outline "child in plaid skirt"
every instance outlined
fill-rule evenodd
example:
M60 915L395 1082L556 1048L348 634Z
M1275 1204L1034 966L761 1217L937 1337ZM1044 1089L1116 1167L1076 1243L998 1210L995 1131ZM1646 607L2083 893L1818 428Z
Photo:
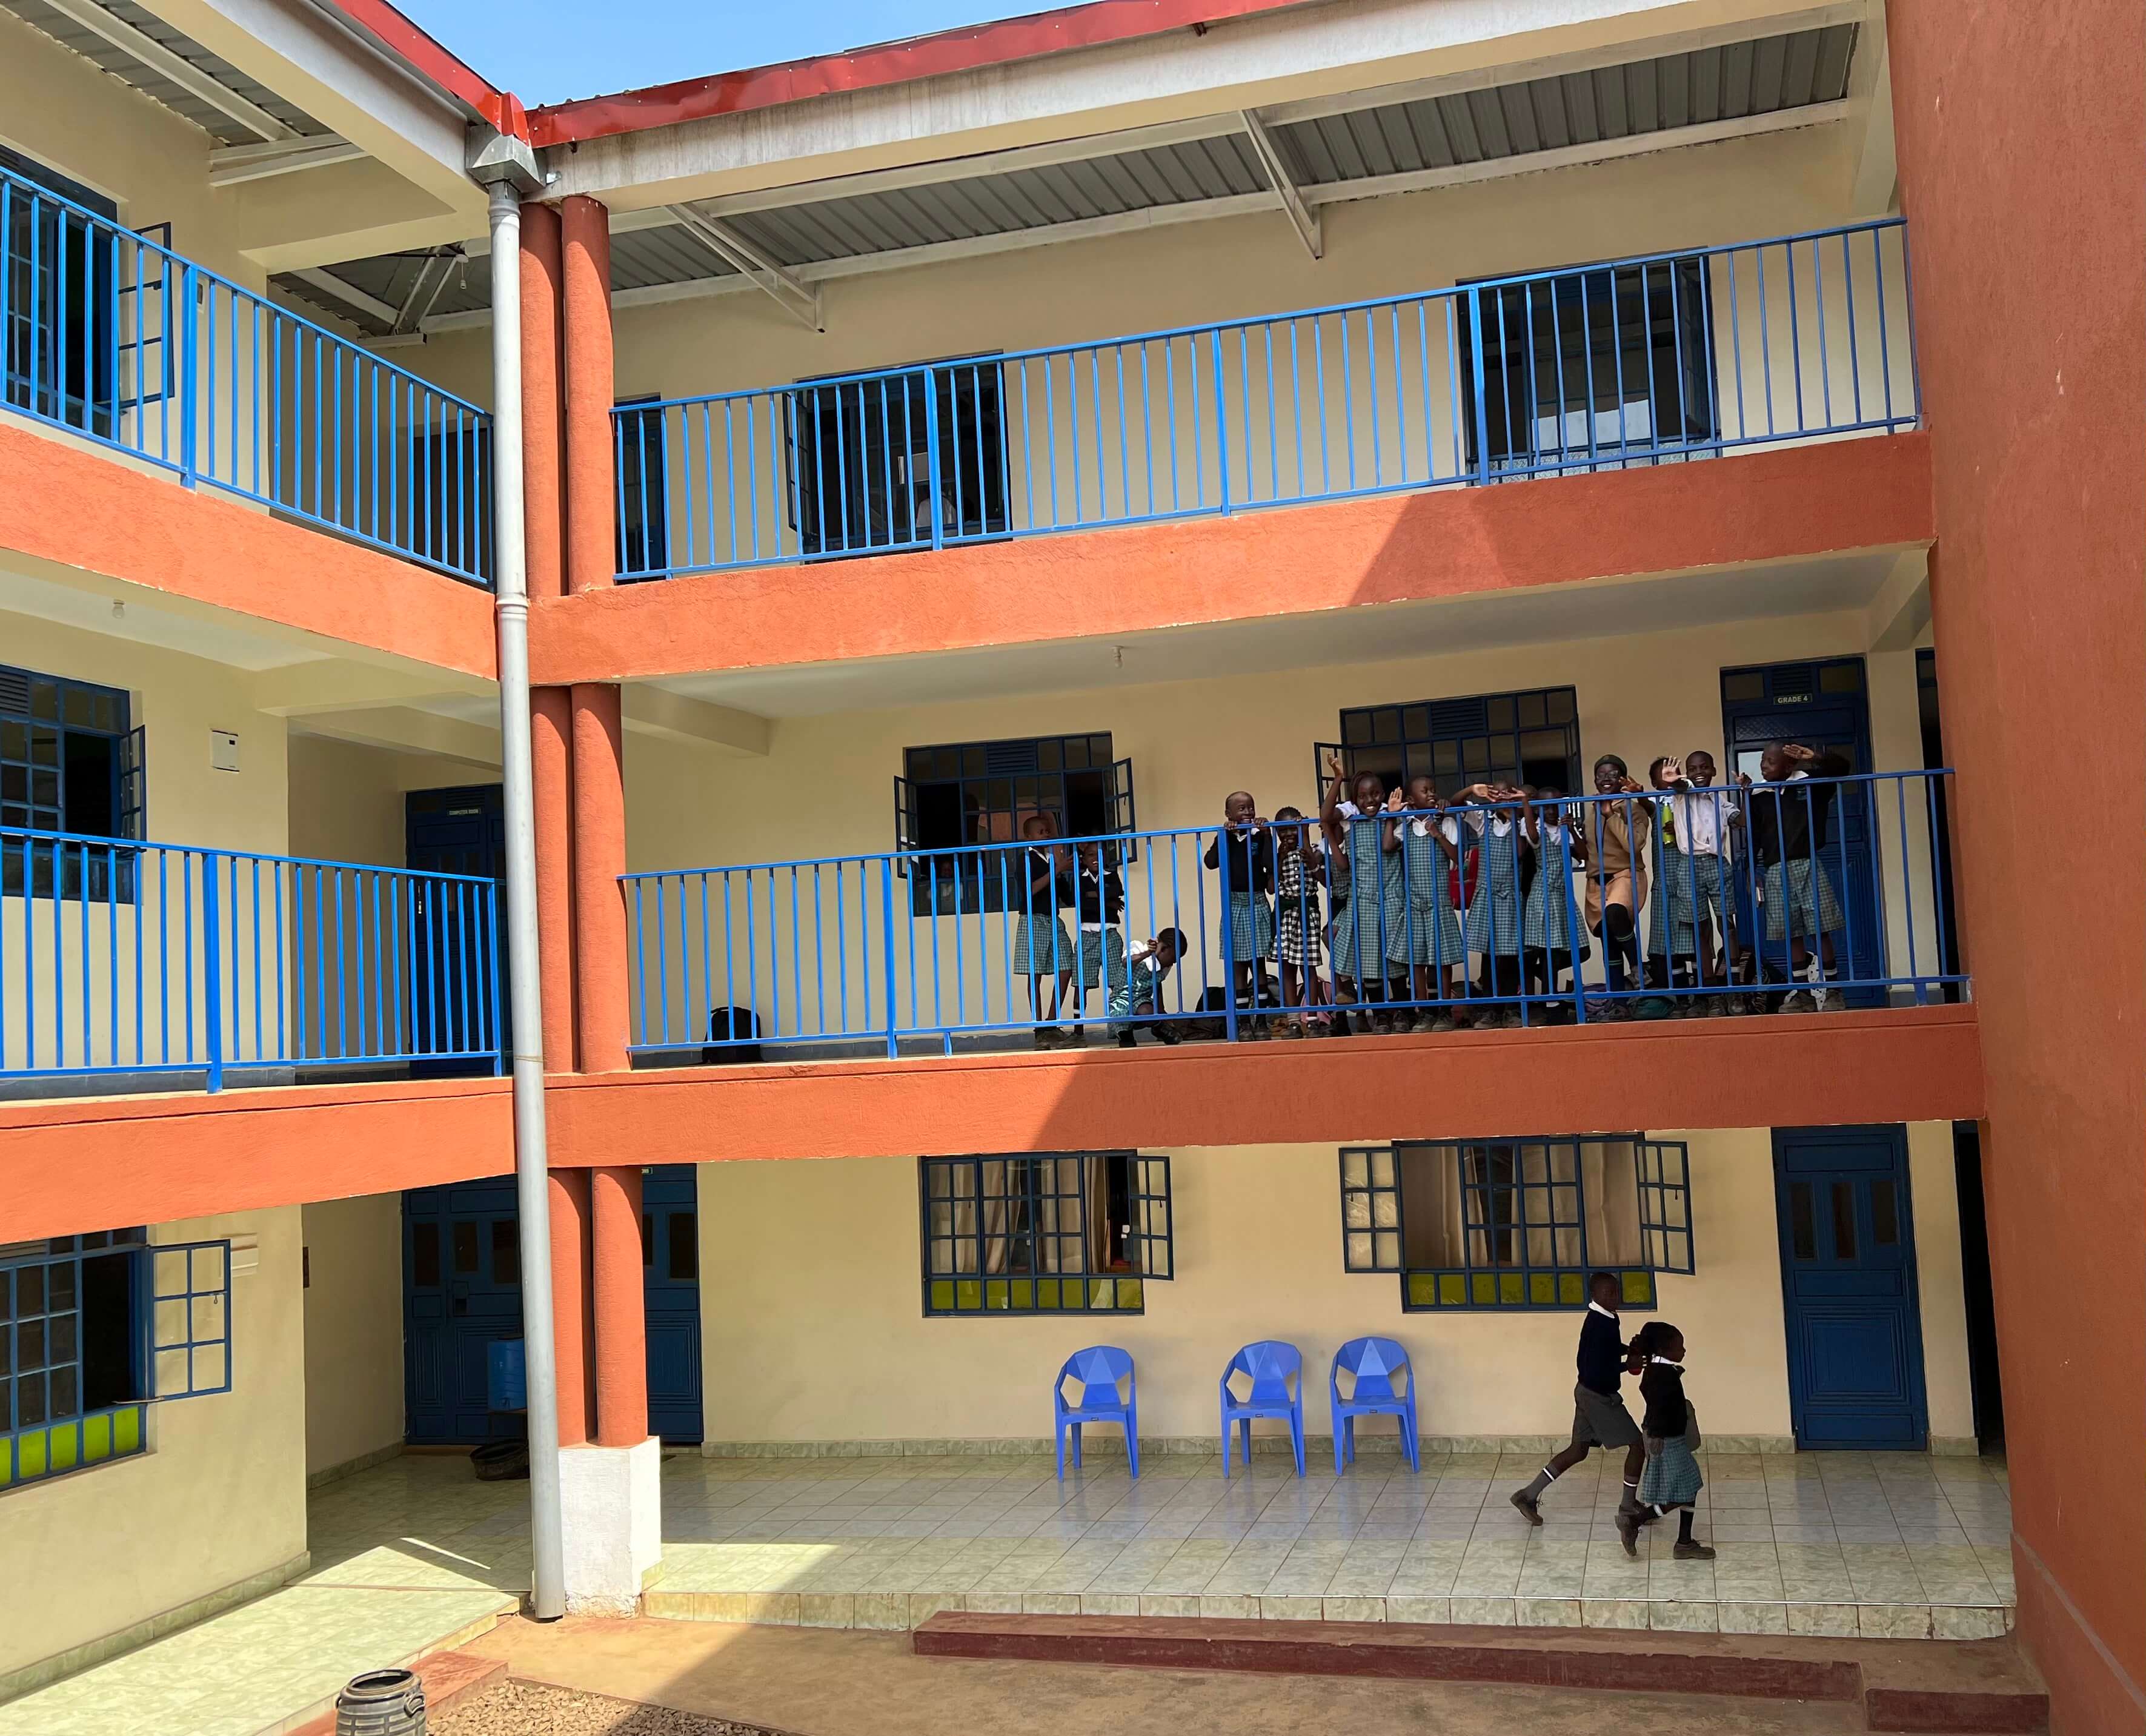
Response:
M1684 1389L1685 1344L1678 1328L1657 1319L1644 1325L1629 1346L1632 1364L1641 1366L1640 1390L1645 1403L1641 1424L1647 1459L1639 1489L1639 1501L1659 1518L1673 1509L1679 1513L1679 1533L1673 1552L1676 1559L1712 1560L1716 1551L1694 1539L1693 1522L1695 1502L1704 1483L1696 1455L1700 1442L1695 1416ZM1619 1515L1618 1529L1628 1554L1636 1554L1637 1515Z
M1324 1004L1326 986L1321 972L1322 937L1320 884L1325 874L1325 856L1310 848L1303 815L1295 806L1285 806L1275 815L1276 953L1279 960L1281 990L1285 1007L1310 1007ZM1309 1016L1300 1012L1282 1024L1277 1034L1288 1038L1305 1036Z

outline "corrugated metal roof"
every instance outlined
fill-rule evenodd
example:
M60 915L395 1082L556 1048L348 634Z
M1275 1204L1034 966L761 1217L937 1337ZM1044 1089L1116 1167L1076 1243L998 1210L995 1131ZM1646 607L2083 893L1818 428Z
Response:
M1275 124L1273 132L1303 185L1333 187L1390 176L1507 158L1836 101L1844 95L1858 27L1851 23L1724 45L1578 72ZM807 267L979 237L1044 232L1071 222L1264 192L1269 184L1247 139L1218 120L1215 136L1113 153L1102 141L1092 157L731 213L719 199L694 207L784 267ZM731 277L735 268L681 225L618 229L611 238L612 289L618 292ZM417 253L357 261L334 267L335 273L388 306L401 307L424 257ZM474 257L449 281L432 307L437 316L488 306L488 262ZM276 280L293 294L370 331L375 323L299 279Z
M1835 101L1844 96L1858 27L1845 24L1697 50L1585 72L1360 110L1278 127L1306 183L1324 185L1500 159Z
M0 0L1 8L202 129L221 144L259 143L259 134L177 84L129 52L40 0ZM102 9L197 67L208 78L269 113L302 136L324 136L331 129L130 0L97 0Z

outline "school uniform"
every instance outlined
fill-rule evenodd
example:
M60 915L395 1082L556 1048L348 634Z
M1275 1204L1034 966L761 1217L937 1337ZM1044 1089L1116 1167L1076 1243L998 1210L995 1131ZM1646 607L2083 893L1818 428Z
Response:
M1525 900L1522 937L1523 948L1530 951L1553 950L1563 955L1573 952L1576 916L1568 864L1566 831L1563 825L1538 824L1536 846L1537 870ZM1582 934L1577 950L1578 958L1585 960L1592 951Z
M1011 952L1015 974L1035 977L1070 973L1075 968L1078 955L1056 910L1071 900L1071 890L1056 870L1053 849L1030 846L1024 853L1022 883L1007 889L1008 898L1020 900Z
M1590 817L1590 859L1585 875L1584 905L1588 929L1600 933L1605 905L1620 904L1636 918L1648 896L1649 885L1643 846L1649 811L1639 797L1621 796L1591 801L1585 806Z
M1644 1402L1643 1424L1649 1450L1637 1496L1641 1504L1659 1508L1693 1507L1704 1480L1695 1454L1699 1440L1695 1414L1684 1394L1682 1367L1659 1356L1652 1358L1641 1376L1640 1389Z
M1335 974L1359 982L1384 982L1387 935L1392 914L1400 908L1405 895L1400 852L1386 852L1383 847L1384 819L1360 814L1348 820L1344 849L1349 868L1349 896L1335 902L1331 965Z
M1212 870L1222 868L1225 857L1227 894L1220 940L1224 958L1234 965L1274 957L1274 916L1270 900L1273 884L1272 843L1266 831L1244 832L1230 826L1219 832L1205 853L1205 865Z
M1516 956L1521 945L1522 905L1520 880L1522 831L1516 816L1472 808L1464 811L1460 819L1477 835L1475 884L1470 890L1465 935L1470 951Z
M1624 1406L1620 1391L1626 1354L1618 1314L1590 1300L1583 1318L1576 1361L1578 1378L1575 1390L1575 1411L1570 1440L1575 1446L1624 1449L1641 1441L1640 1429Z
M1275 953L1281 962L1299 967L1316 968L1322 956L1320 887L1310 871L1308 847L1281 856L1277 866Z
M1677 844L1673 823L1664 804L1658 801L1650 829L1654 856L1654 870L1649 906L1647 956L1650 961L1661 961L1665 967L1671 955L1674 885L1684 873L1684 856Z
M1133 1031L1132 1020L1140 1016L1157 1015L1160 1010L1160 987L1165 969L1153 953L1124 964L1110 990L1108 1009L1109 1034L1118 1039Z
M1677 956L1697 956L1699 925L1707 924L1717 937L1725 937L1733 913L1734 831L1726 822L1734 811L1731 795L1720 790L1697 789L1674 796L1668 805L1681 864L1669 886L1672 945Z
M1083 989L1096 988L1100 983L1113 987L1123 979L1126 949L1120 929L1125 898L1121 876L1115 866L1102 868L1083 864L1077 876L1075 911L1078 925L1078 982Z
M1749 794L1749 826L1754 860L1763 870L1762 893L1767 940L1809 941L1844 927L1844 919L1829 874L1818 859L1825 849L1837 785L1823 782L1807 791L1793 791L1796 784L1846 776L1851 766L1845 756L1825 753L1797 767L1780 788L1756 790Z
M1466 946L1452 895L1450 864L1439 842L1441 836L1458 849L1459 826L1447 816L1418 816L1401 826L1401 895L1389 915L1386 955L1391 964L1440 967L1465 963Z

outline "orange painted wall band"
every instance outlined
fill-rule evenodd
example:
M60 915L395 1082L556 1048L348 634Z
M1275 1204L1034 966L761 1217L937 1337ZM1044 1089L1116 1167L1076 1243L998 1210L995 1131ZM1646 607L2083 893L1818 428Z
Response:
M561 687L542 687L532 690L532 810L536 848L536 893L540 965L544 1020L543 1050L546 1072L571 1072L576 1065L576 987L574 960L571 741L572 711L570 690Z
M647 1437L644 1271L641 1238L641 1173L636 1166L598 1168L590 1172L593 1215L593 1284L598 1444L608 1447L632 1446Z
M626 867L620 689L603 683L576 683L572 688L574 884L573 919L577 1045L580 1070L590 1072L620 1071L627 1068L626 925L620 876Z
M607 208L593 199L575 196L562 204L562 306L566 523L566 584L571 593L611 587L616 575L616 497L611 412L615 392L610 297L610 253Z
M553 1169L549 1176L551 1245L559 1437L561 1446L581 1445L590 1439L595 1428L593 1294L591 1283L592 1215L590 1171Z

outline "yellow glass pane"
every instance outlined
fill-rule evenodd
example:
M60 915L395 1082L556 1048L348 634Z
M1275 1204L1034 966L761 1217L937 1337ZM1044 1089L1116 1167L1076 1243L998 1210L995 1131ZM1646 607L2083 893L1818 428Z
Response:
M1116 1280L1118 1306L1122 1309L1140 1309L1143 1303L1143 1288L1140 1280L1121 1278Z
M47 1454L49 1469L55 1473L71 1469L81 1462L81 1445L79 1425L77 1422L53 1424L49 1431L50 1441Z
M1499 1300L1497 1276L1494 1274L1476 1274L1472 1276L1471 1284L1472 1300L1478 1306L1495 1306Z
M1111 1309L1116 1305L1113 1280L1105 1279L1089 1280L1089 1307L1098 1309ZM1069 1283L1069 1288L1076 1287L1075 1284Z
M115 1454L124 1454L139 1450L142 1445L142 1427L145 1412L137 1405L117 1412L112 1418Z
M36 1430L18 1436L17 1443L17 1465L20 1476L26 1480L44 1474L47 1469L47 1439L45 1431Z
M1580 1273L1565 1273L1558 1275L1559 1302L1566 1306L1584 1307L1587 1300L1585 1278Z
M1036 1306L1042 1309L1056 1310L1063 1305L1061 1283L1056 1279L1043 1279L1036 1281Z
M1009 1307L1011 1300L1011 1288L1008 1280L992 1280L985 1284L985 1306L991 1310L1004 1311Z
M957 1280L956 1286L956 1304L958 1309L966 1311L974 1311L981 1309L982 1300L982 1287L979 1280Z
M1655 1299L1653 1275L1645 1270L1625 1270L1620 1275L1623 1300L1626 1304L1639 1306L1651 1306Z
M1032 1311L1036 1306L1036 1285L1032 1280L1023 1279L1014 1280L1011 1285L1011 1308L1016 1311Z
M1519 1273L1498 1274L1498 1300L1501 1304L1518 1305L1525 1300L1525 1275Z
M1546 1273L1530 1274L1528 1280L1529 1300L1531 1304L1540 1306L1553 1305L1556 1300L1556 1275Z
M1439 1305L1440 1299L1438 1293L1439 1279L1435 1274L1410 1274L1407 1280L1408 1286L1407 1299L1410 1305L1417 1308L1433 1308Z
M82 1456L84 1463L92 1464L99 1462L110 1456L112 1449L112 1418L100 1414L84 1419L82 1424Z
M934 1280L930 1287L931 1305L935 1311L946 1311L953 1309L955 1300L955 1286L951 1280Z
M1447 1273L1439 1276L1439 1301L1441 1305L1454 1306L1464 1305L1467 1300L1465 1276L1457 1273Z

